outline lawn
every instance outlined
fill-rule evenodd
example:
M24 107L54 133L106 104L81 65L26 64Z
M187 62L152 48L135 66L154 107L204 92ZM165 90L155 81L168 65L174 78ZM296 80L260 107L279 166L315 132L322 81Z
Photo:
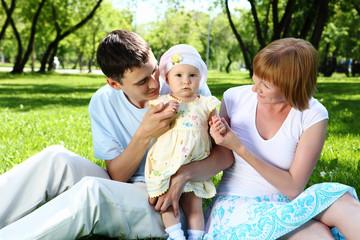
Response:
M50 145L59 144L63 145L70 150L104 167L103 161L95 159L93 155L90 121L87 109L89 101L94 92L106 83L104 76L87 74L58 74L54 73L41 75L33 73L27 73L15 76L7 73L0 73L0 174L10 169L41 150ZM328 109L330 118L329 122L326 142L318 163L310 180L309 185L316 183L334 181L353 186L360 194L360 118L360 77L347 77L343 75L335 75L330 78L319 77L317 88L316 98ZM229 74L210 71L208 83L213 94L221 100L224 91L231 87L252 83L247 72L236 72ZM212 179L218 183L221 174Z

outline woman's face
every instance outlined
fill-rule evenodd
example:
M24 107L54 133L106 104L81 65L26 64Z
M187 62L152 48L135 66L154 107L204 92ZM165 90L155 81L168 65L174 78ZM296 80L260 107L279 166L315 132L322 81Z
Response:
M253 75L253 80L254 84L252 90L252 91L257 93L257 98L259 102L266 104L273 104L277 103L284 102L284 99L281 93L280 88L276 86L269 82L263 80L259 78L254 74Z

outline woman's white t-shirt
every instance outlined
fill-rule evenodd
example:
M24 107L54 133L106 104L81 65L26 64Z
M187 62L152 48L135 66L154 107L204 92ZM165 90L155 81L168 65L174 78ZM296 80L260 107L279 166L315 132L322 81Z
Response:
M301 111L292 108L283 124L275 135L270 140L264 140L259 134L255 124L255 120L257 105L257 96L252 90L252 86L245 86L235 87L227 90L224 94L223 100L226 106L228 116L231 120L231 127L241 140L246 147L256 155L265 161L277 167L288 171L292 163L297 144L302 133L309 127L318 122L328 118L328 113L324 106L312 97L309 104L309 109ZM221 183L218 188L218 193L224 193L251 197L271 193L281 193L268 182L253 168L248 163L234 152L235 161L232 167L224 171Z

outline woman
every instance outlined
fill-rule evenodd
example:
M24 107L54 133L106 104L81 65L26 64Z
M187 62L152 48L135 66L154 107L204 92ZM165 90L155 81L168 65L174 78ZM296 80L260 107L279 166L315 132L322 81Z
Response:
M218 239L276 239L282 237L286 239L333 239L333 235L339 234L338 228L347 239L358 239L360 232L358 227L360 220L360 206L353 188L338 183L325 183L314 185L302 193L310 177L319 157L325 140L328 117L326 109L312 96L315 90L317 75L317 51L309 42L299 39L288 38L275 41L256 54L253 64L254 73L253 77L254 85L237 87L227 90L224 94L220 112L221 120L213 117L210 132L216 143L233 151L236 163L230 168L225 170L215 198L206 213L208 237ZM220 120L226 125L227 133L223 135L216 130Z

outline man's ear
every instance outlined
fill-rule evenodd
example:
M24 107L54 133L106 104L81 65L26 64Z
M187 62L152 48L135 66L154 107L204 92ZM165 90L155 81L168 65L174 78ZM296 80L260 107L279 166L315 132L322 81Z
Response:
M111 78L107 78L107 82L110 86L116 90L121 90L121 84L113 79Z

